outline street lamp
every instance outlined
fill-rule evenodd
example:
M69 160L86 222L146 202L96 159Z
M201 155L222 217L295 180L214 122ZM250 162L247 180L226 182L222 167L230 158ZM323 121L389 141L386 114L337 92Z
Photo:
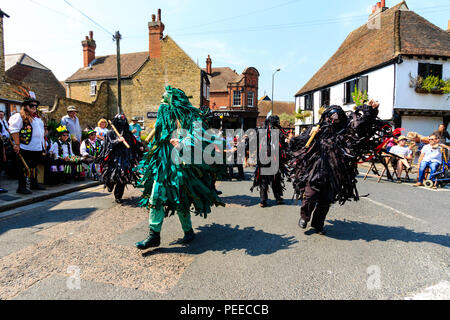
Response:
M281 69L277 69L273 74L272 79L272 114L273 116L274 108L274 78L276 73L280 71L281 71Z

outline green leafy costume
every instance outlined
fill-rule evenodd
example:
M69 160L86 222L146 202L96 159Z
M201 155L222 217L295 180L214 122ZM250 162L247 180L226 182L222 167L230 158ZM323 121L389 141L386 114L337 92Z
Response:
M214 184L217 167L206 164L202 160L199 164L194 161L194 145L200 146L202 152L209 146L218 142L214 138L205 136L208 125L204 118L205 114L199 109L192 106L184 91L168 86L158 113L155 129L155 137L138 168L142 176L137 187L143 188L143 199L140 204L150 209L150 229L159 233L162 225L162 218L173 214L177 211L185 233L192 228L190 222L190 211L205 218L211 211L211 206L225 206L217 195ZM174 138L178 138L181 145L185 146L182 151L176 148L169 142ZM182 137L178 135L178 129L184 129L188 136ZM191 149L191 155L184 151Z

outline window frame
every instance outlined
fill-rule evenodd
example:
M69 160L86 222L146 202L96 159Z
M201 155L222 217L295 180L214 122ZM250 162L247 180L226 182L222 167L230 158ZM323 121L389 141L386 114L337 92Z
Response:
M254 107L255 105L254 106L255 98L254 100L255 96L255 93L253 91L249 91L247 94L247 105L250 107Z
M310 93L310 94L305 95L305 105L304 110L311 111L315 110L314 109L314 93Z
M241 90L234 90L233 93L233 107L237 107L242 106L242 94ZM234 103L238 100L239 100L239 102L238 104ZM238 94L238 99L237 97Z
M97 93L97 81L91 81L90 84L90 94L91 96L95 96Z
M438 78L442 80L443 74L443 64L424 63L420 62L418 64L418 76L422 77L424 79L431 75L440 77Z

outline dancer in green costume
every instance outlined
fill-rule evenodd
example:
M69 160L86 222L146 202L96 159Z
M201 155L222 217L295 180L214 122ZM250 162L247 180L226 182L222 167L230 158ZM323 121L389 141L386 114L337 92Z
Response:
M153 141L149 146L149 151L144 157L138 168L142 176L138 186L144 189L141 205L146 207L150 210L149 225L150 232L148 238L135 244L137 248L143 250L160 245L160 235L164 218L174 214L177 212L185 235L181 242L185 244L193 241L195 237L190 216L191 211L205 218L211 211L211 206L225 206L218 197L214 184L217 167L205 164L202 157L202 161L194 161L194 147L203 152L208 147L221 141L204 134L208 128L204 112L192 106L183 91L172 87L168 86L159 110L155 127ZM185 130L184 137L181 137L179 129Z

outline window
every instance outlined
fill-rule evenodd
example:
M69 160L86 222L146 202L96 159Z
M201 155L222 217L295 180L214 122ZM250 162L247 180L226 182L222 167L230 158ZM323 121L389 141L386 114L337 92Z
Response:
M90 94L91 96L95 96L96 94L96 90L97 82L95 81L91 81L90 86Z
M240 106L241 104L241 91L234 91L233 96L233 106Z
M443 65L439 64L421 63L419 63L418 70L418 75L424 79L432 75L432 76L436 76L440 79L442 79Z
M330 105L330 90L329 88L327 89L321 90L321 101L320 106L323 107L329 107Z
M349 104L354 103L353 97L352 94L354 93L355 89L356 88L363 93L368 93L368 76L363 76L365 77L358 78L345 83L344 86L344 91L345 89L344 96L344 102L345 104Z
M248 106L253 107L254 105L254 93L255 92L252 91L248 92L247 103Z
M309 94L305 96L305 110L314 110L314 96L313 94Z

